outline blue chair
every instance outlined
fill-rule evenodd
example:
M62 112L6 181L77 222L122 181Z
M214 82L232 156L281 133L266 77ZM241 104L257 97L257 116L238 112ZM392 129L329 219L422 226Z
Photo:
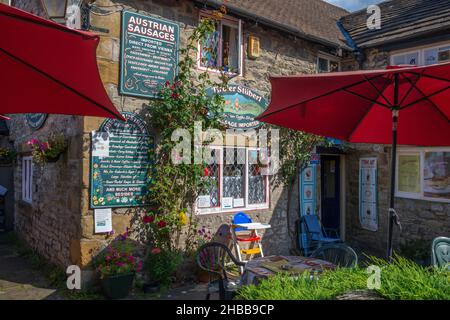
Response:
M249 217L243 212L240 212L234 215L232 223L235 224L248 223L252 223L252 219ZM235 231L245 231L245 229L243 228L236 228Z
M439 237L435 239L434 240L432 246L432 261L435 268L446 268L450 271L450 238L443 237Z
M321 225L317 215L313 214L311 215L306 215L302 217L302 222L304 223L307 236L308 242L312 244L316 244L316 248L322 246L323 244L338 243L343 242L339 237L337 230L333 229L325 228ZM334 233L334 237L331 236L332 233Z

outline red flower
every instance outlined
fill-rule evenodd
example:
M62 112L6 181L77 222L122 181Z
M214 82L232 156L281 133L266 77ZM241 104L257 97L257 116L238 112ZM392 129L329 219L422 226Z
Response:
M205 177L209 176L209 172L210 173L208 168L206 166L203 171Z
M155 219L153 215L149 216L147 215L143 217L143 222L146 224L152 223L154 220Z
M170 86L170 81L166 81L165 85L166 87Z
M179 99L180 95L177 93L173 93L171 96L171 98L175 100Z
M151 251L152 254L157 254L161 253L161 249L159 248L153 248Z
M158 222L158 226L159 228L163 228L167 226L167 223L163 220L162 220Z

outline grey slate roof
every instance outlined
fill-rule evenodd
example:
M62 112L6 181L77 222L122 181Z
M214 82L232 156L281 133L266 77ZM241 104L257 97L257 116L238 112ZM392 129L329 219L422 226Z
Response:
M260 18L259 22L261 23L265 20L267 23L301 37L303 36L310 40L314 40L337 47L349 48L344 41L344 37L337 25L337 21L343 16L349 14L346 10L321 0L199 0L198 3L205 3L211 5L225 5L230 13L248 13Z
M450 30L450 0L390 0L379 4L381 11L381 30L369 30L365 24L369 15L363 10L348 15L340 19L344 27L358 47L363 48L375 47L384 44L422 37L438 31L446 30Z

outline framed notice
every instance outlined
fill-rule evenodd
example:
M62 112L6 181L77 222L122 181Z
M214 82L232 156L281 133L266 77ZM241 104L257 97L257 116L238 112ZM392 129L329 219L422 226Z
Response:
M378 231L378 205L377 182L377 158L361 158L359 165L359 217L362 228L371 231Z
M123 11L122 18L121 59L120 86L120 94L127 95L151 98L156 97L164 84L168 81L173 81L177 73L179 49L179 26L177 23L140 14L128 11Z
M95 233L107 233L112 231L112 209L110 208L106 208L104 209L96 209L95 208L94 213Z
M421 181L420 174L420 154L400 154L398 157L398 192L411 193L419 193L421 188L420 185Z
M109 119L104 122L98 131L92 133L91 171L90 204L92 208L132 207L145 205L149 194L149 187L151 183L154 157L154 138L148 134L144 120L134 113L122 113L127 122Z

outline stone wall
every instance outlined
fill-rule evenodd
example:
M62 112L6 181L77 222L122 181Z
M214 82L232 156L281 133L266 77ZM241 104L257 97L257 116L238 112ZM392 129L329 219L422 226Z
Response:
M360 145L352 145L354 147L346 154L346 188L347 192L346 221L346 240L353 246L364 252L385 257L387 248L388 218L388 212L390 196L391 147L380 145ZM399 215L402 226L402 232L394 225L393 250L398 250L401 244L406 244L414 240L422 240L430 242L437 236L450 236L450 204L430 201L410 199L396 197L395 207ZM378 161L378 199L379 229L375 232L369 231L362 228L359 219L359 159L363 157L376 157Z
M132 97L120 96L118 92L119 69L120 31L120 12L114 12L118 9L126 9L175 21L179 23L181 32L180 38L181 46L185 45L188 37L198 22L199 10L188 1L177 1L163 2L159 1L107 0L96 1L96 5L105 10L112 11L107 15L91 15L91 25L109 29L107 34L99 33L101 40L97 53L99 69L102 79L111 99L119 110L140 113L147 101L143 99L137 99ZM304 73L310 73L315 69L318 51L323 48L299 39L295 39L271 30L244 23L243 27L244 49L245 56L243 77L234 78L231 82L248 86L256 89L268 97L270 90L269 75L284 75ZM249 213L256 221L267 222L271 224L273 228L266 232L263 243L264 248L267 254L288 254L294 244L288 232L286 207L287 199L287 191L283 188L271 188L270 199L270 209ZM90 132L97 129L101 123L100 119L86 118L84 124L83 168L83 179L86 187L83 191L82 214L82 229L81 252L83 264L90 260L90 256L98 248L104 245L110 238L93 235L93 210L89 210L88 197ZM139 210L114 209L113 214L113 223L115 232L124 232L127 225L139 214ZM199 223L214 232L221 224L230 222L232 214L210 214L199 216ZM260 57L254 60L248 59L245 55L248 35L254 35L260 37L262 53ZM294 188L290 218L290 225L293 233L295 221L298 215L298 188Z

